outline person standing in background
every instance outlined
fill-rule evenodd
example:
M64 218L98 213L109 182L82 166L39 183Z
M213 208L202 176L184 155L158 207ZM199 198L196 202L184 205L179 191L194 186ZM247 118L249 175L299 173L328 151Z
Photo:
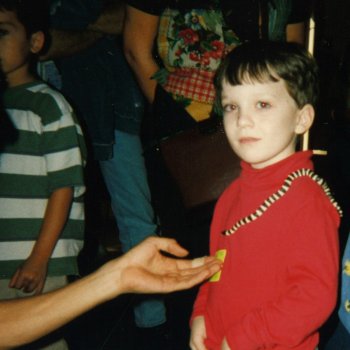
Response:
M70 100L86 128L87 135L92 145L93 158L98 160L104 181L110 194L112 208L117 224L123 253L147 237L158 233L155 215L151 203L151 199L143 156L143 151L139 136L140 126L144 111L144 99L123 56L120 34L123 26L124 11L123 2L116 1L88 0L90 1L68 0L58 1L52 0L51 5L51 28L52 42L49 52L43 59L54 60L60 74L61 90ZM137 341L141 344L149 343L151 349L167 349L168 331L166 320L166 309L162 298L153 296L138 296L134 308L135 320L138 331Z
M49 292L68 285L68 275L79 275L77 257L83 245L84 227L84 168L86 153L83 134L72 109L63 96L38 78L34 70L37 57L44 48L47 32L48 14L45 0L12 0L0 2L0 58L1 68L6 78L7 87L3 95L3 105L10 120L18 133L15 141L4 146L1 152L0 171L0 299L14 299ZM69 349L66 341L61 337L54 336L42 340L41 344L35 344L32 348L59 349Z
M210 203L203 208L195 208L191 211L184 207L177 185L164 162L159 145L162 140L184 130L197 127L210 128L218 119L218 111L213 108L215 93L213 78L222 60L229 51L244 42L266 34L267 24L271 35L276 40L304 42L306 23L310 15L309 1L291 0L262 1L258 0L176 0L127 0L123 43L125 55L150 106L150 110L144 125L147 132L145 139L145 155L154 206L156 212L160 219L161 230L165 236L174 237L195 256L207 254L209 235L209 229L214 203ZM190 315L184 313L183 318L186 323ZM182 302L177 300L180 304L177 309L184 308ZM267 10L269 14L267 23Z
M151 106L151 114L147 122L151 130L149 139L145 147L147 156L150 182L156 211L160 218L161 227L163 232L177 238L193 253L198 249L198 238L205 241L209 231L195 235L186 218L186 213L174 183L160 154L158 145L161 140L182 131L215 119L217 112L213 106L215 95L213 80L216 71L222 59L228 52L241 43L261 37L281 41L305 42L306 23L310 16L310 1L296 0L277 0L273 1L251 0L206 0L201 2L188 0L178 1L168 0L164 1L154 0L145 2L140 0L127 0L124 36L124 50L126 58L132 69L147 100ZM157 47L155 56L154 51L155 42Z

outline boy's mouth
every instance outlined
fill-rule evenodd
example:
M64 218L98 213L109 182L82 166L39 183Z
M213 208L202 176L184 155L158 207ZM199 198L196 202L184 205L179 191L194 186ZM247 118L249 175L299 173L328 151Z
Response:
M240 138L239 139L239 143L243 144L247 144L256 142L260 140L260 139L253 137L242 137Z

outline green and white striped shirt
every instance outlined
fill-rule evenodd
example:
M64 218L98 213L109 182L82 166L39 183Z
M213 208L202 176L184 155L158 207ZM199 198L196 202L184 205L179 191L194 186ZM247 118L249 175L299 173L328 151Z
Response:
M84 161L86 152L82 131L74 116L72 109L60 93L41 82L35 82L8 89L4 95L4 105L8 115L14 126L18 131L18 137L15 142L6 146L0 156L0 278L11 278L21 262L28 257L37 238L44 216L48 200L52 192L62 187L72 187L74 191L74 196L70 210L69 217L53 252L49 265L48 275L54 276L74 274L78 274L76 258L83 244L84 222L84 208L83 195L85 191L83 172Z

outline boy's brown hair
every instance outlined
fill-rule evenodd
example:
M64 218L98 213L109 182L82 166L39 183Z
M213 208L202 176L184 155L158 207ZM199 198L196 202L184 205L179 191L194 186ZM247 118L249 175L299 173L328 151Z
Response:
M285 82L287 90L290 95L295 101L298 107L301 108L308 103L315 107L319 91L318 65L314 59L301 45L294 43L263 41L258 41L245 43L232 50L223 61L216 75L215 81L216 93L216 107L222 111L221 103L222 83L224 80L233 86L245 83L264 82L269 81L276 82L281 79Z

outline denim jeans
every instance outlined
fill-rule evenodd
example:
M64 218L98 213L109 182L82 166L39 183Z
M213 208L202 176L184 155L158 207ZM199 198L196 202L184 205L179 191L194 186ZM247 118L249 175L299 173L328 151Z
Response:
M112 209L116 219L119 231L119 236L124 253L147 237L155 234L157 230L157 226L155 222L154 212L151 203L151 198L144 161L142 146L139 136L115 130L115 141L112 159L99 162L103 177L111 198ZM142 301L135 305L134 310L135 318L135 322L138 327L152 327L164 323L166 319L166 311L162 299L146 297Z

